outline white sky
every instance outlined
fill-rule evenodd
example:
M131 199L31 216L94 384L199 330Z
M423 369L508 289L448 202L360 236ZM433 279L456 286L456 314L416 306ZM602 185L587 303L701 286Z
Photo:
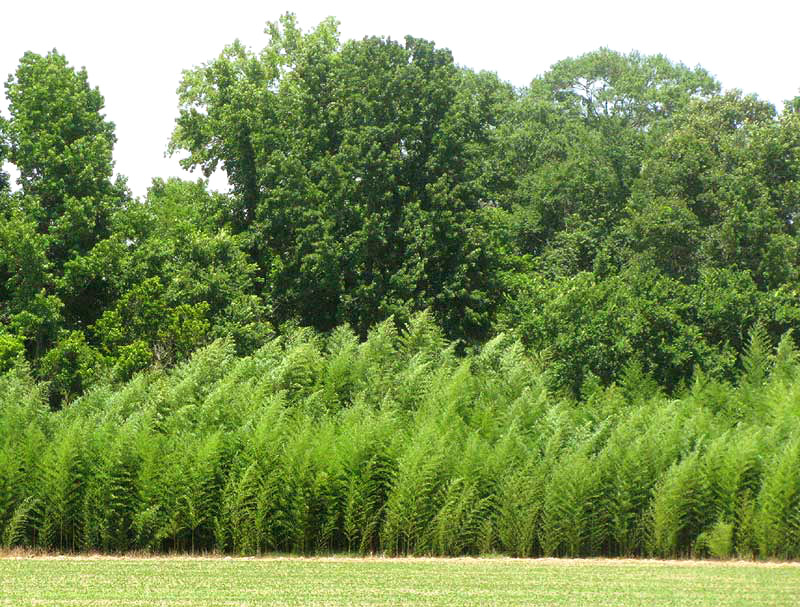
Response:
M736 88L755 93L782 108L782 101L800 93L800 0L766 0L756 3L732 0L610 1L465 1L406 0L401 2L304 0L281 3L272 2L214 1L25 0L0 4L0 76L4 82L26 49L43 54L56 47L74 67L86 66L92 86L98 86L106 101L106 116L116 124L115 170L127 176L134 195L143 196L153 177L179 176L197 178L181 170L176 159L163 157L177 112L176 90L182 71L216 57L225 45L238 38L256 51L265 45L264 25L289 10L297 14L300 26L308 31L330 14L339 19L342 40L380 34L401 40L407 34L435 41L437 46L451 48L458 64L497 72L500 77L522 87L559 60L606 46L622 52L660 53L691 66L702 65L720 80L724 88ZM0 113L7 116L5 97L0 94ZM215 178L211 185L223 188L224 182Z

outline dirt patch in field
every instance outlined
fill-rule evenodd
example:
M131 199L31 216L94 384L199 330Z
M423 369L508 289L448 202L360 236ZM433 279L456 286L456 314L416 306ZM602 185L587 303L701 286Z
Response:
M509 563L537 566L557 565L562 566L610 566L651 564L655 566L718 567L722 566L731 567L800 567L800 561L708 560L674 559L668 560L645 558L609 558L605 557L589 558L515 558L504 556L460 557L434 557L426 556L404 557L339 555L302 556L278 554L270 554L259 556L234 556L214 553L194 554L161 554L145 552L134 552L122 554L87 553L66 553L62 554L26 549L0 549L0 559L85 560L211 560L234 561L283 561L356 562L398 562L421 563L428 562L470 565L470 564Z

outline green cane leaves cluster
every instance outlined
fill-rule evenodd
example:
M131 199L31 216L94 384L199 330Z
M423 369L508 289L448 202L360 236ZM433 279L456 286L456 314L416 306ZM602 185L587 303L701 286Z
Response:
M344 327L328 338L300 328L272 340L250 356L239 357L231 340L216 341L173 370L144 372L119 388L99 387L58 413L48 413L43 394L22 365L0 377L0 536L5 546L25 546L60 551L213 551L240 554L332 552L453 555L499 553L517 556L693 556L800 558L797 391L796 374L772 362L757 373L764 395L756 408L718 408L715 400L742 401L754 377L752 361L738 388L708 380L671 399L647 382L598 389L583 403L547 389L546 371L512 339L501 336L466 358L459 358L428 313L416 316L398 332L391 322L376 326L363 343ZM757 330L750 341L753 360L762 338Z

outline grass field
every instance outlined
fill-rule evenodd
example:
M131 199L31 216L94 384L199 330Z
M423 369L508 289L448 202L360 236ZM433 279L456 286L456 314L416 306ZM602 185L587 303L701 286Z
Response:
M230 559L208 558L13 557L0 558L0 606L175 606L188 607L281 605L294 606L428 605L433 606L490 605L583 606L800 606L800 567L796 564L773 564L607 560L419 559L293 558Z

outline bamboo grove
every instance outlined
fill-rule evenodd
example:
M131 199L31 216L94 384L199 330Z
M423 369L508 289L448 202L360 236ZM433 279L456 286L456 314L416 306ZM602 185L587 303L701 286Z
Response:
M789 338L772 347L761 330L752 332L737 387L699 375L676 397L666 397L637 365L628 368L620 385L593 388L581 402L548 391L547 365L526 355L518 342L501 334L466 358L457 356L428 314L419 314L399 333L389 321L374 328L363 343L346 327L324 337L302 328L273 340L249 357L236 357L230 340L215 342L172 371L144 373L117 390L96 389L57 414L49 413L42 390L22 367L3 375L0 393L0 533L4 546L27 546L61 551L92 550L216 551L239 554L340 552L401 554L628 555L800 558L800 409L800 362Z
M800 344L800 96L777 108L753 94L725 90L707 71L653 56L602 49L562 60L521 88L457 64L451 53L426 40L371 37L342 42L333 18L304 32L290 13L266 28L267 43L258 53L236 42L181 76L171 150L187 168L226 173L230 192L213 192L206 180L154 179L146 195L136 199L114 167L115 126L104 116L101 92L59 52L25 54L5 85L9 115L0 115L0 544L66 551L344 552L397 554L628 555L800 558L800 420L797 348Z

